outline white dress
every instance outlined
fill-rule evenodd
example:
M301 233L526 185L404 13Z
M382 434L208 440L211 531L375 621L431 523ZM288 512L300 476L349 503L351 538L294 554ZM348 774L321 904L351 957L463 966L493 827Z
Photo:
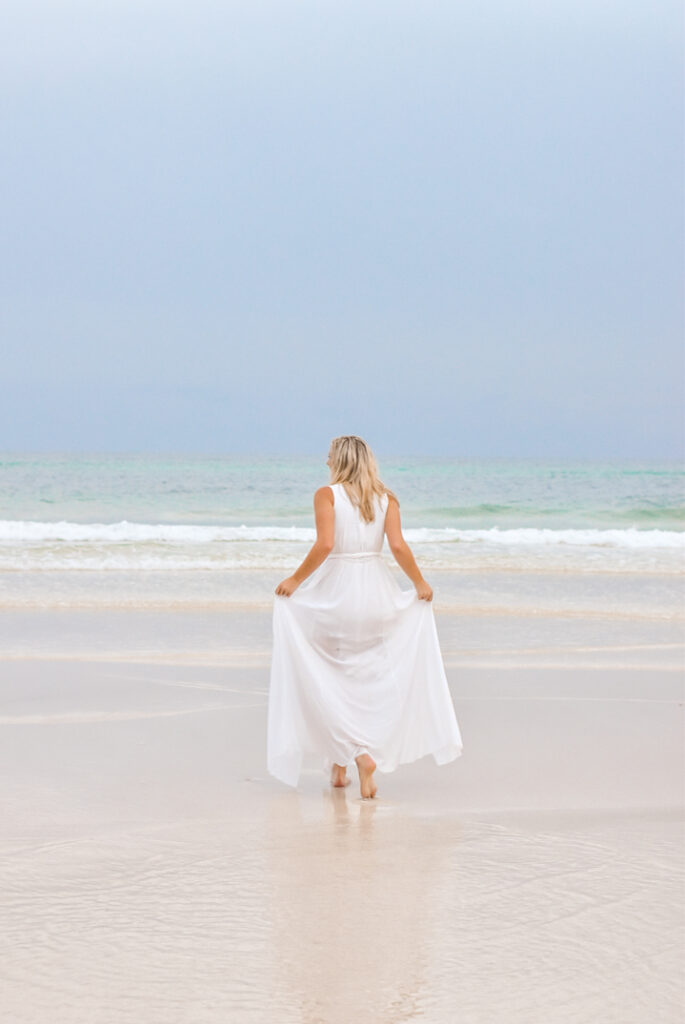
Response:
M431 602L419 600L414 589L403 591L381 557L388 495L378 499L374 522L364 522L342 484L334 484L335 543L327 559L290 597L276 596L273 617L274 640L269 694L267 760L269 773L290 786L296 786L305 754L323 755L325 771L334 763L348 767L360 753L369 753L383 773L431 753L438 764L445 764L462 754L462 742L443 666Z

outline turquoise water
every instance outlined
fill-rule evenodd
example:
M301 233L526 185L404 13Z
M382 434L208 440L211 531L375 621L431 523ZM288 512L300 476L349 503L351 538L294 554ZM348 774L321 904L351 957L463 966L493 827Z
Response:
M324 458L211 457L168 455L5 455L0 458L0 573L90 570L127 572L291 568L298 564L313 538L312 493L329 479ZM400 498L405 535L424 566L441 569L551 570L676 573L682 571L685 548L685 470L677 464L546 462L536 461L406 458L379 459L383 480Z
M224 457L80 455L6 455L0 456L0 519L18 521L100 523L129 522L239 526L310 525L312 492L329 479L325 459ZM475 529L536 527L549 529L628 528L670 531L685 531L685 468L677 464L543 462L539 461L400 459L379 459L383 480L399 495L406 525L437 528L452 527Z

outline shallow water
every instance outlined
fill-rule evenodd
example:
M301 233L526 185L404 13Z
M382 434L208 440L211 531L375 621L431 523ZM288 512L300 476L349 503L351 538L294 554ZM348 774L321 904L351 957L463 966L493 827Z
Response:
M434 608L443 655L448 668L471 664L498 666L551 665L585 667L649 667L681 671L685 661L685 614L681 600L682 582L678 577L537 573L442 573L431 576L435 591ZM0 589L19 583L0 617L0 651L7 657L134 659L232 665L268 665L271 657L273 588L278 578L273 572L226 573L222 587L189 574L182 589L169 589L169 581L99 575L84 584L60 579L52 591L49 579L36 584L22 577L0 577Z
M306 770L296 792L267 777L264 764L265 670L26 661L4 664L0 692L2 699L0 768L6 780L1 828L3 1010L15 1024L102 1024L241 1021L344 1024L363 1018L386 1024L415 1020L437 1024L494 1022L679 1022L681 958L685 949L681 903L683 825L673 780L682 707L667 675L658 700L630 701L650 690L648 675L598 674L582 700L568 675L484 674L471 669L469 698L454 696L465 736L465 757L440 769L428 759L379 778L379 798L361 802L354 786L333 792L318 767Z
M668 818L545 816L516 820L396 814L336 792L314 798L280 795L259 808L258 821L192 819L171 825L130 824L80 835L54 835L48 842L19 845L2 867L4 1011L16 1022L210 1022L230 1020L271 1022L427 1021L555 1021L679 1022L678 980L683 942L678 904L682 881L673 871L682 839L682 824Z

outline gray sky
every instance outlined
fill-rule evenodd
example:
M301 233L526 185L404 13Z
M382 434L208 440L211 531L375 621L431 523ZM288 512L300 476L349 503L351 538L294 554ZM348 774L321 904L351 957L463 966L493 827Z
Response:
M0 305L0 450L164 450L226 452L317 452L337 433L362 433L382 452L413 454L668 458L683 454L683 244L682 21L679 2L405 0L253 0L214 2L4 0L0 17L0 83L2 102Z

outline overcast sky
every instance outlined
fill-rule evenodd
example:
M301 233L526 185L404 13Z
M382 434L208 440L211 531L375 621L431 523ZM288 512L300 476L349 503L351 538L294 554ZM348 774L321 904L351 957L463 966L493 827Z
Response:
M2 119L0 297L0 449L318 453L335 433L361 433L384 453L500 456L669 458L683 454L683 244L682 15L677 0L518 0L385 0L242 0L135 0L4 0L0 17L0 79Z

